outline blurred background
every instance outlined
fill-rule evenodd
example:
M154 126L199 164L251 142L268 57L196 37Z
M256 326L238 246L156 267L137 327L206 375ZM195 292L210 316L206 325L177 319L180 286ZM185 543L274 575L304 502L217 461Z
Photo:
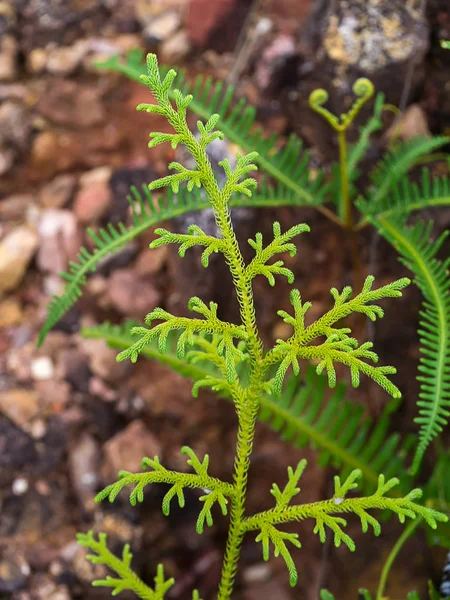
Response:
M142 506L131 508L124 494L111 506L93 504L94 493L113 480L118 469L139 470L141 457L158 454L168 468L185 468L179 450L184 443L211 455L211 473L228 479L233 465L235 419L232 407L208 393L191 399L191 384L157 364L140 360L137 365L115 362L115 353L100 340L82 339L79 328L105 321L141 320L157 304L181 312L192 294L230 304L229 288L219 265L205 272L191 254L182 262L171 249L147 250L153 234L147 233L101 263L88 279L84 295L49 334L40 350L35 346L52 295L63 292L60 275L84 244L91 248L86 229L129 220L128 190L164 174L174 152L164 146L148 150L148 133L158 127L156 118L135 111L136 104L151 100L147 89L119 73L101 70L95 64L135 48L156 52L162 64L185 67L189 80L199 73L223 80L257 107L257 119L268 134L279 134L281 142L293 131L311 148L313 170L336 158L336 141L324 123L308 107L308 94L319 86L329 90L329 107L339 114L349 108L354 80L368 76L391 104L401 107L400 136L406 139L419 135L450 134L450 53L439 48L439 39L450 39L449 0L22 0L0 0L0 598L61 600L109 598L109 591L90 587L91 580L104 574L84 560L85 551L76 545L75 533L93 528L107 532L114 550L130 541L138 573L149 582L159 561L177 580L169 598L190 599L192 587L200 588L203 599L214 598L226 533L226 519L220 519L200 537L194 532L199 503L193 491L184 510L173 510L168 519L159 511L163 489L149 488ZM246 600L317 598L320 587L328 586L341 598L355 598L359 586L373 587L399 528L392 522L378 541L355 532L358 554L320 545L307 524L300 525L303 549L295 553L301 578L297 589L290 590L284 565L276 560L263 563L260 548L249 535L244 546L236 598ZM291 266L317 315L329 306L329 287L347 284L351 275L342 232L313 210L238 211L236 225L244 240L258 230L268 230L274 218L289 226L303 220L311 225L313 234L300 241L300 253ZM296 450L283 444L276 434L259 424L249 494L249 510L254 511L270 506L270 484L283 481L287 466L306 456L311 463L302 480L302 501L328 496L333 475L316 467L313 450ZM413 375L418 356L416 317L421 295L409 288L405 299L376 327L377 349L384 363L402 367L396 382L411 400L401 413L410 428L418 390ZM420 535L394 568L392 598L399 598L440 573L444 554L439 549L428 552ZM362 237L361 257L383 283L406 273L390 248L369 232ZM262 283L257 294L261 331L268 344L281 335L275 310L287 307L289 288L281 284L275 295ZM387 398L366 381L354 398L364 404L369 415L378 416ZM449 227L450 212L440 211L438 228ZM377 159L387 137L375 142L370 154ZM398 329L398 310L404 317L404 325ZM220 152L235 153L226 143ZM172 228L186 227L181 219ZM386 131L393 120L387 115Z

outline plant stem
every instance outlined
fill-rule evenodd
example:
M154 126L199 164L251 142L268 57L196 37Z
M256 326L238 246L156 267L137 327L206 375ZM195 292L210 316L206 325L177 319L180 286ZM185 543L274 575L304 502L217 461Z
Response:
M266 368L263 362L262 343L259 336L256 324L254 303L251 280L247 276L245 272L245 264L232 226L228 210L225 206L217 205L214 211L217 225L227 243L228 250L226 256L233 279L239 304L242 323L247 331L248 337L247 346L251 359L251 366L249 383L241 409L238 413L239 421L233 479L235 494L231 502L229 531L223 563L221 579L219 585L218 600L228 600L232 594L244 533L242 526L245 516L245 505L247 490L247 482L254 437L255 425L259 407L259 401L262 391L261 383L264 379Z
M350 199L348 175L347 158L346 129L343 128L338 131L340 167L341 187L340 216L343 221L346 228L352 229L353 225L352 219Z
M341 186L341 198L339 210L341 219L345 227L348 231L349 237L350 251L352 259L353 283L354 287L359 288L362 281L360 259L357 239L352 216L352 210L350 194L348 174L347 156L346 127L338 129L339 151Z
M423 521L423 517L420 516L409 523L407 527L405 528L390 552L381 572L379 583L376 595L376 600L382 600L384 596L384 592L388 576L392 566L398 554L405 543L415 530Z

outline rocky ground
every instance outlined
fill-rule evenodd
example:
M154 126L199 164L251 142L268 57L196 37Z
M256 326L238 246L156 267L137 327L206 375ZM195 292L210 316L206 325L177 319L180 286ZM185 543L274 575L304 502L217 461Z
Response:
M130 219L125 197L130 185L141 185L164 172L171 153L164 149L147 150L147 133L156 126L149 116L134 112L135 106L149 97L146 89L115 74L97 72L95 61L137 47L157 51L163 63L185 65L191 73L208 72L217 78L229 76L257 107L267 130L284 134L296 129L314 146L315 160L325 162L335 147L307 110L304 100L318 81L316 65L342 65L334 72L322 68L330 88L338 74L341 82L355 75L344 55L336 57L336 33L326 21L327 2L212 0L93 0L0 0L0 597L16 600L57 600L107 598L110 592L90 587L90 581L104 574L84 560L85 552L75 543L75 533L91 528L108 532L113 550L130 541L138 573L150 581L158 561L178 580L168 597L185 600L198 585L205 600L212 599L219 575L227 522L221 519L201 537L193 533L199 504L193 491L187 498L187 506L166 518L160 513L161 488L148 489L143 506L132 509L122 495L113 506L93 504L94 493L113 480L118 469L139 470L142 456L158 454L167 467L184 469L179 449L186 444L211 455L211 472L227 479L233 464L235 420L231 406L209 394L193 400L189 383L156 364L140 360L136 366L115 362L115 353L100 341L82 339L79 329L106 320L142 319L155 305L180 306L199 282L205 296L219 294L221 275L204 282L204 271L182 263L166 248L148 252L149 234L126 247L89 277L84 295L37 350L36 342L50 296L61 293L63 283L58 274L89 240L84 229ZM250 538L245 543L237 598L248 600L315 598L320 585L329 585L349 599L358 585L376 581L379 566L398 530L386 535L386 544L359 539L359 555L350 558L345 549L322 548L302 525L304 548L297 554L301 576L298 590L290 591L284 567L279 561L263 563L259 548ZM449 127L450 103L442 100L442 82L449 76L448 60L436 50L436 39L450 35L450 13L437 0L426 20L415 17L400 23L422 42L421 66L428 60L428 76L412 83L410 118L403 121L404 136L444 131ZM275 216L285 224L301 219L313 224L314 239L304 241L292 267L319 314L328 304L328 289L350 280L343 234L310 210L299 215L284 209ZM303 481L303 501L328 495L331 476L315 466L313 451L298 451L284 445L275 434L259 426L250 486L249 509L258 511L270 504L269 488L303 454L311 460ZM401 347L406 367L399 383L412 399L417 390L412 374L418 354L414 320L420 296L411 290L404 305L405 327L399 332L394 313L377 330L378 349L384 362L395 364ZM376 255L370 234L361 239L363 262L375 267L380 283L404 272L389 249L380 243ZM262 284L257 297L262 330L268 342L280 335L273 315L287 303L288 289L280 286L276 300ZM389 94L393 75L403 72L408 57L390 57L383 63L366 64ZM367 383L357 397L374 416L379 413L385 398ZM268 228L275 213L246 213L242 231ZM417 561L418 582L434 575L442 555ZM400 566L395 577L400 589L411 575ZM345 86L336 86L332 100L338 102L349 93ZM415 408L413 400L403 411L408 428ZM412 542L411 553L424 554L423 539ZM362 59L366 48L364 38L359 47ZM314 24L319 42L309 35ZM320 41L327 54L316 50Z

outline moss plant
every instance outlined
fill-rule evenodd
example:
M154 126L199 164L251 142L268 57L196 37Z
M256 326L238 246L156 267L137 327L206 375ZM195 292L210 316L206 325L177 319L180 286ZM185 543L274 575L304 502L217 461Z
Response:
M381 299L398 297L409 282L407 278L373 289L374 277L367 277L360 291L354 295L350 287L331 291L335 306L310 325L306 324L305 315L312 304L303 301L297 288L291 292L292 313L278 311L279 316L293 328L289 339L278 340L272 349L264 349L257 327L252 287L254 277L263 274L273 286L276 276L284 276L293 284L293 275L276 256L285 252L295 255L294 237L310 231L306 224L297 225L282 233L279 223L273 225L273 240L264 245L261 233L249 242L256 256L245 264L231 221L229 203L234 194L251 195L258 183L249 175L255 168L256 153L238 155L234 169L227 159L221 163L226 176L226 183L220 188L206 153L207 145L224 134L214 129L219 117L214 113L205 124L198 122L199 137L194 136L186 121L186 110L193 97L174 89L175 107L169 101L169 91L177 73L171 70L161 79L155 54L147 58L148 75L142 78L153 92L157 104L142 104L137 109L166 117L174 133L151 133L150 147L166 142L185 145L195 161L195 168L189 169L176 162L169 165L173 173L150 184L150 190L170 186L175 194L186 183L188 191L202 187L213 210L217 228L217 236L206 235L197 225L191 225L186 233L176 234L160 228L151 247L172 243L178 244L181 257L192 246L203 246L202 263L206 268L211 252L222 254L230 270L240 310L240 324L221 321L214 302L207 304L197 297L190 299L189 309L199 316L195 318L177 317L158 307L147 316L146 327L135 327L133 332L138 340L119 355L118 360L135 360L155 339L162 354L173 332L178 332L177 355L186 361L209 360L217 369L217 376L207 376L194 384L194 395L202 385L227 394L234 402L238 424L234 469L230 482L221 481L208 473L208 456L199 459L191 448L182 449L193 472L187 473L167 470L156 457L143 459L143 473L120 472L118 481L101 492L97 498L113 501L124 486L133 486L130 498L132 504L143 500L144 488L151 483L163 483L171 485L162 503L163 514L169 514L172 500L184 507L184 488L198 488L201 507L197 523L197 533L213 523L213 510L229 516L229 528L217 598L225 600L232 597L243 538L251 532L261 544L264 559L268 559L271 550L285 561L291 585L297 584L298 574L289 548L301 546L298 534L283 531L283 524L312 518L315 532L323 543L330 534L336 546L343 544L353 551L356 545L346 531L345 514L359 518L363 532L371 528L376 536L380 533L380 523L372 514L372 510L387 510L397 515L401 522L419 517L433 528L448 518L434 509L417 504L422 492L415 488L405 495L390 494L399 481L379 474L376 490L369 496L353 496L362 472L354 470L345 478L335 477L333 497L309 504L297 504L292 501L300 491L299 481L306 466L305 459L288 470L287 482L283 490L274 484L271 490L274 500L274 508L249 516L246 507L247 483L257 415L262 395L280 395L288 368L299 376L301 358L315 362L318 372L326 372L330 388L336 385L335 365L340 363L350 368L352 385L358 387L361 374L372 379L393 397L400 397L400 392L390 378L396 369L389 366L374 366L378 359L369 342L361 344L351 336L350 328L341 326L341 320L352 313L361 313L374 321L384 314L378 303ZM107 565L117 576L94 582L94 585L111 587L114 595L125 589L133 590L139 597L158 600L164 597L174 580L164 578L163 568L159 564L153 587L142 582L130 567L131 555L126 545L121 560L111 554L102 533L98 539L90 532L78 536L80 543L91 550L90 560ZM246 363L247 378L243 380L237 367ZM200 600L196 590L192 598Z

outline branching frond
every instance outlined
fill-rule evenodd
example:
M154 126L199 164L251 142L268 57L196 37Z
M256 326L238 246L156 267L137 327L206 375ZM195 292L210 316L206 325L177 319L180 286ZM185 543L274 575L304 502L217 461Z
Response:
M217 316L217 303L210 302L209 307L196 296L189 300L188 308L202 315L205 319L197 319L182 317L177 317L160 308L156 308L146 316L146 324L150 326L154 319L164 321L150 329L143 327L134 327L131 331L131 335L141 335L140 339L118 355L117 361L128 359L135 363L141 351L154 339L158 339L159 352L164 353L168 335L174 330L182 330L177 346L177 354L180 358L184 357L187 345L192 346L195 341L195 333L206 333L220 335L220 341L217 346L218 354L225 357L227 372L227 381L232 384L236 375L235 365L236 359L241 357L243 353L234 345L234 339L244 340L248 337L244 327L221 321Z
M193 224L188 227L188 234L175 234L161 228L156 229L155 233L160 236L149 245L151 249L167 244L175 243L180 244L179 253L180 257L184 257L187 249L197 246L204 246L205 250L202 255L201 262L204 267L208 267L210 255L213 253L224 252L224 245L223 240L213 236L208 235L198 226Z
M422 168L422 175L420 183L412 182L409 177L405 176L396 182L391 188L389 193L381 197L379 202L375 203L371 198L367 200L361 198L357 203L359 208L364 214L384 219L402 215L406 215L410 212L437 206L450 206L450 177L434 177L429 168Z
M297 575L292 558L283 540L287 539L299 547L298 536L279 531L276 526L280 524L312 518L315 522L314 533L318 534L322 543L326 541L326 528L332 531L335 546L339 546L343 543L353 552L355 548L354 540L343 530L347 523L345 519L337 514L353 513L360 519L362 531L366 534L370 525L375 535L379 535L381 528L380 522L367 511L375 510L387 510L397 515L402 524L406 518L414 519L420 515L430 527L435 529L438 522L448 522L447 516L431 508L421 506L415 502L423 493L416 488L403 497L395 498L386 495L399 483L397 478L386 480L383 475L379 475L377 489L371 496L356 498L347 498L348 493L357 487L357 481L361 476L361 471L355 470L342 482L339 477L335 477L335 492L332 499L303 505L288 505L284 502L278 503L273 509L265 511L244 519L242 525L242 532L259 530L257 541L262 540L264 547L264 557L267 561L269 540L273 543L277 552L283 556L288 567L291 583L296 583ZM295 482L295 477L291 476L291 481Z
M288 505L294 496L295 496L300 492L300 488L297 485L308 462L304 459L298 463L295 471L290 467L288 467L288 481L284 489L280 490L279 486L274 483L271 490L271 494L275 497L277 507L282 508Z
M66 282L64 293L60 296L54 296L48 307L48 315L40 334L38 345L41 345L47 334L81 296L83 287L86 283L88 275L96 270L101 261L123 247L145 231L159 223L187 213L209 207L209 202L197 192L192 194L182 190L176 197L170 189L156 204L149 191L147 186L143 186L142 195L136 188L132 188L128 200L130 204L133 224L129 227L120 222L115 226L109 224L107 228L103 228L96 232L88 228L88 232L93 244L93 249L89 251L83 247L78 254L76 262L70 262L68 271L60 274Z
M435 243L429 241L432 222L427 225L419 221L413 228L405 227L402 223L387 219L375 219L373 222L380 232L398 251L407 267L415 274L415 280L425 298L421 313L420 328L419 332L421 345L420 374L418 378L421 383L419 406L419 415L415 420L420 426L419 442L413 462L413 471L417 472L426 449L434 437L439 435L448 422L450 414L450 281L449 274L450 258L441 263L436 256L446 237L446 232Z
M256 233L255 240L249 239L248 244L255 250L256 255L246 268L247 277L251 279L260 274L265 276L268 280L271 286L275 285L275 275L282 275L286 277L291 284L294 280L294 276L291 270L283 266L283 261L277 261L271 265L266 263L276 254L287 252L294 257L297 251L296 246L290 241L296 236L304 232L310 232L309 226L302 224L294 226L282 235L279 222L274 222L273 226L274 240L267 246L263 249L263 239L261 233Z
M323 202L328 188L323 183L323 175L319 173L312 176L309 168L310 160L310 152L304 150L302 141L294 134L280 150L278 136L265 137L262 128L255 128L256 109L247 103L244 98L237 99L234 86L230 85L224 86L223 82L213 82L211 78L199 75L192 84L187 80L184 71L179 71L174 83L184 94L193 96L188 108L207 122L215 114L220 115L216 125L229 141L236 145L245 153L257 152L258 156L255 160L260 169L279 183L276 193L279 198L283 198L286 203L304 205L317 205ZM104 69L122 72L131 79L144 83L141 76L146 74L146 66L143 60L143 53L138 50L130 52L123 61L117 55L98 65ZM168 93L170 100L175 100L174 92L169 88ZM168 67L162 67L161 72L166 73Z
M294 310L293 316L284 311L277 312L285 322L294 327L294 334L286 341L277 339L277 346L267 353L265 360L270 364L279 364L273 383L274 392L279 395L288 368L292 366L294 374L298 375L300 370L298 359L305 359L319 361L317 368L319 375L324 369L327 373L330 387L334 387L336 383L334 363L342 363L350 368L353 387L359 386L360 372L370 377L394 397L400 397L400 392L386 376L397 372L393 367L373 367L364 360L378 361L378 357L371 349L374 344L367 342L359 346L356 339L349 337L350 329L334 327L336 323L353 312L361 313L373 320L382 317L384 313L381 307L373 303L385 298L401 296L401 290L411 282L406 278L397 281L372 291L373 276L367 277L361 292L351 300L352 288L347 285L340 294L334 287L331 291L334 301L334 307L311 325L306 328L304 317L311 304L307 303L303 304L299 290L291 291L291 300ZM309 343L319 337L326 337L325 341L318 345L309 345Z
M155 585L152 589L144 583L135 573L131 567L132 554L127 543L124 547L121 559L110 552L107 545L107 537L105 533L100 533L97 541L94 536L94 532L90 531L86 534L78 533L77 540L80 545L87 548L93 552L85 557L94 564L102 564L106 566L119 576L115 578L108 576L104 579L100 580L96 580L91 584L96 587L108 587L112 588L112 595L115 596L126 590L132 591L140 598L147 600L163 600L167 592L174 584L174 578L165 579L163 565L159 564L157 568L157 573L154 579Z
M377 483L379 470L389 477L405 472L405 459L412 440L401 441L398 433L389 434L390 422L394 407L391 402L374 424L371 418L364 417L364 407L344 398L345 386L339 383L331 395L327 396L327 381L325 377L317 374L314 367L308 366L302 381L295 377L288 378L279 399L269 395L261 396L259 418L275 431L287 442L296 447L302 447L310 443L317 451L319 464L324 467L329 464L342 470L342 477L354 469L362 470L364 491L371 492ZM225 384L225 361L216 351L218 340L197 336L192 350L186 353L185 361L178 358L176 351L179 334L173 332L168 339L165 353L161 354L155 339L142 350L142 355L150 359L154 359L195 382L218 380L221 372ZM126 348L134 342L129 330L136 324L132 322L121 326L106 324L82 330L82 336L103 339L112 347L120 349ZM245 377L245 364L239 363L237 367L240 380ZM218 394L230 400L231 389L223 387Z
M144 458L142 462L142 469L151 469L151 472L137 473L132 473L125 471L120 471L118 481L104 488L96 497L97 502L107 499L112 503L124 487L133 485L134 487L129 496L131 505L135 506L137 502L142 502L144 498L144 488L148 485L154 483L164 483L172 485L163 500L162 507L163 513L167 516L170 512L170 502L176 495L181 508L185 503L183 488L196 488L209 491L217 495L222 507L223 497L233 497L234 489L231 484L223 482L216 478L210 477L207 472L209 461L207 454L201 463L191 448L184 446L181 452L189 457L188 463L193 469L195 473L183 473L169 470L162 466L157 456L152 459Z
M288 542L298 549L302 546L298 539L298 534L294 534L281 531L269 523L261 523L260 532L256 538L256 542L262 542L263 556L264 561L269 561L269 556L270 542L274 547L274 557L281 556L284 560L288 569L290 585L295 586L298 580L298 573L294 561L286 544Z
M372 189L369 193L367 199L371 206L379 206L384 200L387 195L392 193L393 188L404 176L408 171L416 162L420 158L436 150L449 143L449 138L442 136L428 137L430 138L417 137L407 141L399 142L391 151L386 153L371 174Z

